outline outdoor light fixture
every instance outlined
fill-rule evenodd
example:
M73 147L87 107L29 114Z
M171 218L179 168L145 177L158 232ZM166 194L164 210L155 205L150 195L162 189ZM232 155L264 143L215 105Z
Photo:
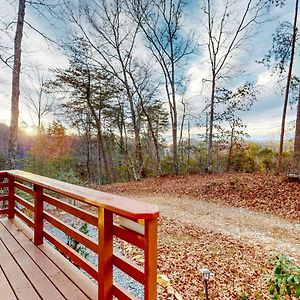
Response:
M211 273L209 269L205 268L201 268L203 269L200 269L200 273L202 274L202 279L204 283L205 289L205 298L206 300L210 299L208 297L208 282L210 278Z

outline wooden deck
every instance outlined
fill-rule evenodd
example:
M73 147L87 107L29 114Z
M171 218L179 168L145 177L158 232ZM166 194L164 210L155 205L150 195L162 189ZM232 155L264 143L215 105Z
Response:
M80 272L76 267L67 260L52 247L46 243L39 246L35 246L32 241L32 232L28 230L16 217L13 221L6 218L0 218L0 298L4 300L17 299L27 300L44 299L54 300L65 299L78 299L82 300L89 299L97 299L97 285Z
M87 299L112 300L116 298L123 300L136 299L134 295L115 280L113 274L113 268L117 268L144 286L144 300L157 300L157 220L159 212L156 206L78 186L41 176L21 171L13 171L0 171L0 299ZM48 208L50 206L70 215L78 221L86 223L97 228L98 238L93 238L59 218ZM137 264L134 260L127 258L125 254L114 252L113 243L116 238L125 243L129 243L142 251L144 258L143 266ZM50 232L45 223L60 231L73 240L92 251L96 254L96 262L92 262L69 246L67 242ZM78 202L91 206L98 213L92 213L79 207ZM77 266L87 273L79 271Z

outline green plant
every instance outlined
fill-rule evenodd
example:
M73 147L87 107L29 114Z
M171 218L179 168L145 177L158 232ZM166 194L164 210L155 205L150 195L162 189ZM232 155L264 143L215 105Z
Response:
M269 290L271 299L278 299L282 300L289 299L300 299L300 266L297 266L293 260L288 257L284 255L276 255L271 257L270 257L269 261L273 267L273 273L269 280L270 285Z
M89 254L87 251L87 247L84 246L79 243L79 242L72 238L68 236L67 241L67 245L74 249L77 252L86 258L87 258ZM83 223L79 229L79 231L87 235L89 232L88 224L87 223ZM74 223L73 225L72 223L72 227L75 227Z

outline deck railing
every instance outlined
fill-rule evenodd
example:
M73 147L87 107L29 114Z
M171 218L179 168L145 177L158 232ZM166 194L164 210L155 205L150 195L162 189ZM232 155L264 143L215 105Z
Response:
M0 197L0 207L4 207L1 203L9 202L7 207L0 209L0 214L7 214L9 219L18 217L34 230L33 239L35 245L41 245L45 238L56 248L74 263L85 271L98 282L98 299L105 300L116 298L121 299L135 299L133 295L113 280L113 267L116 267L144 286L144 299L153 300L157 298L157 220L159 213L156 206L82 187L17 170L0 172L0 188L5 192ZM98 228L98 241L83 233L50 212L47 206L57 208ZM90 249L98 256L98 267L90 262L62 240L48 230L46 223L64 232L67 236ZM144 267L140 266L131 260L119 253L114 252L113 241L114 236L144 251ZM94 207L98 215L73 205L64 199L72 199Z

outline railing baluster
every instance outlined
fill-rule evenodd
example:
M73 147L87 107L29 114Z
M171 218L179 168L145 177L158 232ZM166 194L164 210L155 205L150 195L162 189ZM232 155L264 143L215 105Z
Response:
M112 212L100 207L99 210L98 228L99 232L99 242L98 265L98 277L99 275L98 284L98 300L112 300L113 296L113 216Z
M150 219L145 221L145 267L145 280L144 295L145 293L144 300L157 300L157 219Z
M34 244L39 245L43 243L43 238L47 239L68 257L98 280L98 299L105 300L110 300L117 296L121 299L134 299L133 295L118 285L113 286L113 267L114 263L127 274L144 285L144 300L157 300L157 218L159 214L156 206L142 204L133 200L107 194L86 188L75 186L70 184L21 171L0 172L0 176L8 178L8 207L5 211L10 219L18 216L34 228ZM43 209L43 200L84 221L99 227L98 244L89 242L89 238L84 238L75 230L66 225L62 226L52 223L68 235L74 238L74 231L78 240L98 254L98 268L94 267L67 245L57 240L55 236L51 236L43 227L43 221L47 219ZM133 263L120 256L113 256L113 234L118 237L144 250L145 260L144 271ZM15 188L34 196L34 205L31 210L35 213L33 221L16 209L15 198L17 203L26 204L22 199L15 196ZM56 199L50 196L43 196L44 189L52 191L60 195L80 201L98 208L98 217L74 206L64 203L64 199ZM113 214L123 217L128 224L113 225ZM33 190L20 183L15 184L15 180L20 180L33 185ZM144 220L143 230L136 224L138 219ZM31 205L27 203L26 207L30 209ZM131 222L133 227L126 226Z
M9 180L8 189L8 218L10 219L14 218L15 214L15 208L14 210L15 205L15 201L14 196L15 192L14 185L14 177L12 176L8 176L8 182Z
M43 187L40 186L35 184L33 188L34 192L34 243L35 245L39 245L43 243Z

